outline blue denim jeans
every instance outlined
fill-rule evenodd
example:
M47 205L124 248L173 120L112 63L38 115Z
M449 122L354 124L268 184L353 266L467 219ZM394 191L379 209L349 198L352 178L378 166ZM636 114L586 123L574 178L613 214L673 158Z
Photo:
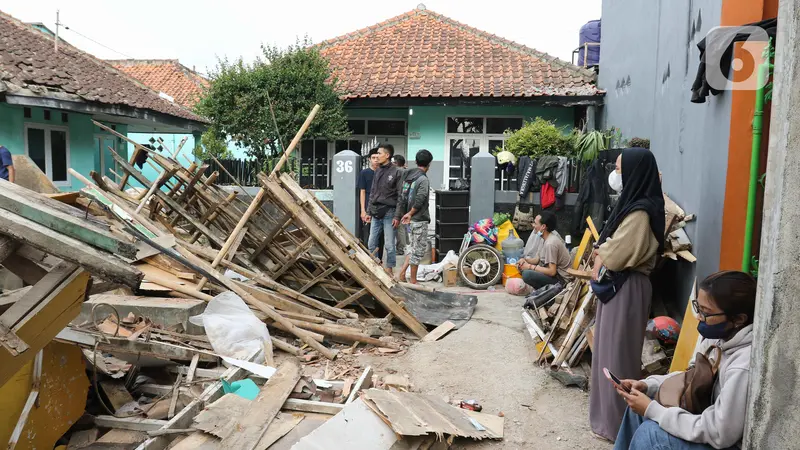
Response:
M712 446L706 444L689 442L671 435L660 427L658 423L640 416L627 408L615 443L614 450L715 450ZM734 446L728 450L738 449Z
M370 234L368 244L368 248L371 254L376 255L376 250L379 246L379 238L381 233L383 233L386 255L386 267L393 268L396 266L396 246L395 235L396 231L392 224L395 212L394 208L388 210L382 219L372 217L371 220Z

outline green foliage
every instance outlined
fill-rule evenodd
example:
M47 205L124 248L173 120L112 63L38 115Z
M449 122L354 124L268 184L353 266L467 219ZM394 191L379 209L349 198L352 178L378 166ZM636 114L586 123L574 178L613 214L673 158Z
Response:
M218 159L227 159L232 158L232 153L229 149L225 140L219 138L212 129L210 129L202 134L200 142L195 147L193 150L193 155L198 159L202 161L209 160L212 156Z
M211 85L196 107L198 113L211 120L211 130L221 138L230 138L237 146L246 148L249 155L261 160L279 155L298 131L315 104L322 107L304 137L331 140L347 138L349 134L337 79L332 76L327 60L314 48L310 47L310 41L306 38L283 50L274 46L262 46L263 60L259 58L253 64L246 64L240 59L233 63L221 59L212 75ZM274 120L270 110L270 99L274 115Z
M574 146L577 157L584 161L592 161L597 158L599 152L608 149L611 140L607 133L598 130L594 130L587 133L582 133L578 134L575 140Z
M651 139L634 137L630 139L629 144L630 147L637 147L641 148L650 149L650 140Z
M565 133L566 126L559 128L555 124L538 116L535 120L523 124L522 128L514 132L506 132L508 138L505 143L505 149L519 157L525 155L535 158L544 155L571 156L574 143L574 133Z

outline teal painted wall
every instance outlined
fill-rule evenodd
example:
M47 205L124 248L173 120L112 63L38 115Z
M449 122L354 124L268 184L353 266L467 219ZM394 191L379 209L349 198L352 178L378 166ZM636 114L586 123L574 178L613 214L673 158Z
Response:
M195 161L192 151L199 142L199 139L195 140L194 136L190 134L174 134L132 133L128 136L136 142L142 144L148 144L150 138L156 139L159 137L164 140L166 147L173 151L177 148L183 138L187 136L187 140L178 156L178 161L183 165L187 167L190 163L186 160ZM228 148L232 153L234 159L249 159L244 149L240 148L229 142ZM153 168L146 164L142 171L144 176L153 182L159 175ZM130 155L133 151L133 145L129 143L127 148ZM159 144L153 144L157 147Z
M14 154L26 154L25 143L25 123L32 123L64 127L68 129L69 151L69 167L88 177L91 170L100 171L100 156L96 146L94 136L102 131L91 123L91 116L83 114L68 112L68 123L62 123L61 110L51 109L51 120L45 120L43 108L31 107L31 118L24 118L24 107L0 103L0 145L4 145ZM58 186L63 191L72 191L81 189L85 185L70 175L68 184ZM116 125L117 131L123 134L127 133L127 125ZM122 156L127 157L127 152L124 146L118 144L117 148L123 148Z
M528 120L539 117L554 121L558 125L572 127L574 123L574 108L542 107L511 107L497 106L475 107L468 106L458 107L425 106L427 107L413 107L413 114L408 117L408 134L419 133L419 139L408 139L408 155L414 155L419 149L428 149L433 155L435 160L443 160L445 156L445 150L446 118L450 116L473 116L477 117L486 116L521 116Z

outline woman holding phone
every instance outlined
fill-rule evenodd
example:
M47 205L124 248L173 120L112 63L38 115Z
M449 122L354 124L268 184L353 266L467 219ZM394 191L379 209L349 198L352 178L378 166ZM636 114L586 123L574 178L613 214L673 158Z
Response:
M653 290L648 276L655 266L656 255L662 252L664 247L665 218L663 194L656 159L650 151L642 148L630 148L622 151L616 162L616 169L609 175L609 186L621 194L601 233L593 267L593 288L600 301L597 308L592 363L590 402L590 425L595 436L614 442L627 405L603 373L604 367L624 380L638 378L641 368L641 353ZM610 294L599 296L599 285L613 283Z
M691 303L699 320L698 329L701 336L694 351L704 354L711 345L721 348L719 367L712 391L711 405L699 414L694 414L677 407L665 407L652 399L666 379L675 374L652 376L642 381L622 380L617 391L629 406L625 414L615 445L615 450L671 449L680 450L696 450L740 448L744 430L749 380L749 367L751 350L756 291L756 280L746 273L734 271L724 271L709 276L701 283L697 299Z

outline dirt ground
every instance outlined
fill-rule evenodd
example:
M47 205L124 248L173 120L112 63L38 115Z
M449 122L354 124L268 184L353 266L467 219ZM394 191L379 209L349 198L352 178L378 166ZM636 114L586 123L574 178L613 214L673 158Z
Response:
M500 290L477 293L479 301L472 319L459 330L455 330L436 342L415 344L406 354L392 357L364 354L358 358L363 365L372 365L376 372L394 371L409 375L414 391L439 395L453 402L475 398L483 407L483 412L495 414L502 412L505 416L505 438L501 441L472 442L458 439L452 449L610 449L611 445L591 437L588 424L588 394L576 388L566 388L533 363L533 344L524 326L521 316L523 298L509 295ZM452 291L467 291L455 287Z

